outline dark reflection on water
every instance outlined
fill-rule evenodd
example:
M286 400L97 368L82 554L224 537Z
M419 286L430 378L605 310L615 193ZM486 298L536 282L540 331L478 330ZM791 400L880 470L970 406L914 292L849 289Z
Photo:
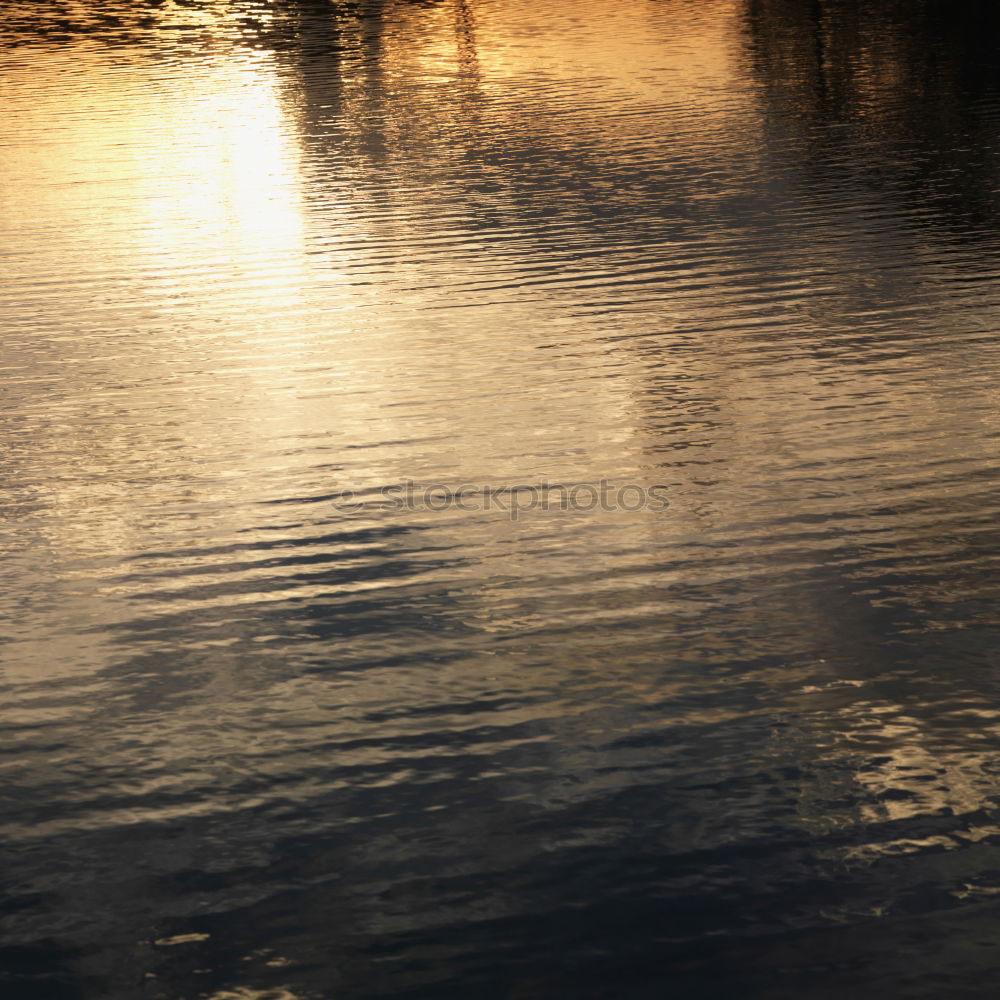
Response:
M992 997L998 912L997 447L997 13L985 3L734 0L698 2L175 3L0 4L3 438L2 880L0 974L5 997L281 1000L321 997ZM666 486L667 512L387 510L374 501L389 484L588 484Z
M995 95L1000 84L1000 65L993 55L1000 19L997 8L971 0L948 4L926 0L920 3L804 2L797 0L754 0L748 5L747 26L754 68L783 121L796 120L802 156L818 176L848 165L855 177L879 189L904 192L940 226L953 217L952 234L957 240L989 235L996 223L997 204Z

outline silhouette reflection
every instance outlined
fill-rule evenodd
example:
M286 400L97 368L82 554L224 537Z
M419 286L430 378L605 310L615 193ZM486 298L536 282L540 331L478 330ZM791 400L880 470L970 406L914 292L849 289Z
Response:
M859 0L748 0L746 18L752 66L764 85L776 117L794 121L803 132L802 155L815 175L851 170L854 182L907 195L936 222L965 240L971 231L986 236L995 230L998 214L998 170L995 155L995 101L1000 88L1000 67L990 54L1000 23L996 8L970 0L947 4L932 0L904 3L886 0L870 3Z

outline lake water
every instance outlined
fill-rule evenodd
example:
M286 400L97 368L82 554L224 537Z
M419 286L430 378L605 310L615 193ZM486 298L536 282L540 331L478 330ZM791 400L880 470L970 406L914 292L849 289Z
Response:
M0 386L2 461L0 992L6 1000L577 1000L994 997L1000 964L1000 75L997 11L973 0L446 0L418 2L0 2Z

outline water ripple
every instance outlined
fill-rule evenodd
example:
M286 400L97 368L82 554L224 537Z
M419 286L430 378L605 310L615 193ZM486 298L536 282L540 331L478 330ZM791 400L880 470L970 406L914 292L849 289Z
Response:
M0 984L4 997L313 1000L330 997L531 998L992 996L998 895L998 418L1000 358L996 15L975 3L743 0L596 2L213 0L147 2L0 3L0 184L4 589L0 597L0 806L4 847ZM562 501L603 487L668 501L634 510Z

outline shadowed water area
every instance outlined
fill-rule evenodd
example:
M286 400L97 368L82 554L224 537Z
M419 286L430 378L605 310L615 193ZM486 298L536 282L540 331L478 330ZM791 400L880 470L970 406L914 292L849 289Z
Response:
M994 997L1000 967L1000 227L1000 66L995 6L970 0L454 0L381 2L0 2L0 546L0 994L7 1000L593 1000ZM601 482L670 501L636 510L503 509L489 491L548 484L585 491ZM439 509L385 502L384 489L434 486Z

